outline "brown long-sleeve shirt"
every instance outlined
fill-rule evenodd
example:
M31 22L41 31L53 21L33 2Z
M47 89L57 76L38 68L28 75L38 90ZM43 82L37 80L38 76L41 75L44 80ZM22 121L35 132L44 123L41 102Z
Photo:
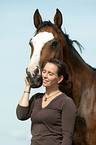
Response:
M72 143L74 128L76 113L76 108L71 98L67 97L64 93L60 95L55 98L44 108L42 108L42 98L44 94L45 93L37 93L30 99L28 107L23 107L19 105L17 107L17 115L18 119L23 120L27 120L25 119L31 118L32 124L31 130L32 136L32 140L31 145L71 145Z

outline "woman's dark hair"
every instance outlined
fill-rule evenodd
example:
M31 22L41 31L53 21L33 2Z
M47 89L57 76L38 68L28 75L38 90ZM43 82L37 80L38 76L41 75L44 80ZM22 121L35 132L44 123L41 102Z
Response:
M63 84L62 85L66 83L66 82L69 78L69 75L66 64L59 60L53 58L49 58L46 63L49 63L47 62L52 63L57 66L58 70L57 71L58 76L63 76L64 78L62 82L59 84ZM45 63L45 65L46 65L46 64Z

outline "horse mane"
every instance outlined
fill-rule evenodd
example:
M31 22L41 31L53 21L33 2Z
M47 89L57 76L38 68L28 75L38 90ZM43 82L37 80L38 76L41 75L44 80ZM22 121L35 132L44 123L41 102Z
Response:
M77 46L78 46L81 53L82 53L82 49L84 49L84 48L77 40L73 40L69 39L69 35L68 34L64 34L65 37L70 47L76 50L74 46L73 43L77 44ZM96 71L96 68L93 67L85 62L89 68L93 69L92 70ZM81 57L79 54L79 53L77 54ZM77 52L78 51L76 51L76 52Z
M69 38L69 34L64 33L62 30L60 29L65 37L69 45L69 47L73 48L74 50L77 50L75 49L74 44L75 43L78 47L82 55L82 49L84 50L84 47L77 40L72 40ZM38 27L35 33L37 33L41 28L45 26L49 26L52 27L58 33L57 29L53 23L51 23L51 21L43 21ZM86 63L88 67L89 67L95 71L96 71L96 68L93 68L93 67ZM81 57L78 52L78 55ZM76 51L77 52L77 51ZM82 59L82 58L81 58Z
M78 46L81 53L82 53L82 49L84 49L84 48L77 40L73 40L69 39L69 35L65 33L63 33L70 47L74 48L75 50L74 44L72 43L74 43Z

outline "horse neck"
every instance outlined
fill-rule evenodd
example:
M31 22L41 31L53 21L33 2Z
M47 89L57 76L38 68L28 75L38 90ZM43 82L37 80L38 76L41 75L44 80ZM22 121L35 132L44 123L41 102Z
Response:
M66 63L67 63L67 66L69 66L69 72L71 76L72 80L72 97L77 107L79 104L80 100L82 96L83 91L84 91L89 87L90 89L93 79L93 71L84 61L78 53L77 51L71 48L69 50L69 55L68 59Z

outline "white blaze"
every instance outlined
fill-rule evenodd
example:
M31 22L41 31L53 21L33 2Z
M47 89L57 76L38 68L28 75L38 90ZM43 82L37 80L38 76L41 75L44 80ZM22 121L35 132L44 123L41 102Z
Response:
M39 65L40 57L40 53L42 49L42 48L46 42L47 42L53 39L54 37L52 33L46 32L41 32L37 34L37 35L32 38L31 42L34 48L34 51L30 61L30 64L28 68L29 68L29 71L33 72L37 65L38 66Z

